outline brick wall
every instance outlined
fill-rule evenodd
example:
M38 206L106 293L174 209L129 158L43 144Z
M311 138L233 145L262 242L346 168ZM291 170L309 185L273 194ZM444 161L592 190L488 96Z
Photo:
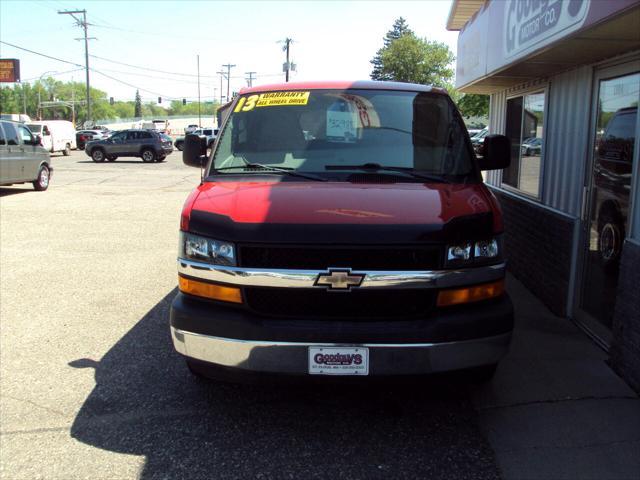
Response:
M611 365L636 391L640 392L640 267L640 246L627 241L624 245L621 259L618 289L613 322L613 339L610 354Z
M566 306L568 295L574 227L574 220L516 197L494 189L503 209L505 229L504 241L509 270L547 306L551 311L560 316L566 316Z

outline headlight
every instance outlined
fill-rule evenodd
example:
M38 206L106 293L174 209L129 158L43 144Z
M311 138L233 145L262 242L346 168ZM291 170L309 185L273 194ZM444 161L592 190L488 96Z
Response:
M220 241L188 233L181 232L180 237L180 257L182 258L219 265L232 266L236 266L235 249L232 243Z
M493 259L498 259L501 255L501 237L478 241L473 243L467 242L456 245L447 246L446 265L465 265L477 263L484 263Z
M447 254L447 262L453 262L469 260L471 257L471 244L469 243L453 246L448 247Z
M474 246L474 258L494 258L498 256L499 250L497 239L493 239L484 241L476 242Z

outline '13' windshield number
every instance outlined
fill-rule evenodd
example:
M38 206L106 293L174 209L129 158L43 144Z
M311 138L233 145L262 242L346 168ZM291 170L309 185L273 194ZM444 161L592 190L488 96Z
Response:
M235 113L242 111L245 112L252 110L255 106L260 97L259 95L252 95L248 97L242 97L240 98L236 107L234 110Z

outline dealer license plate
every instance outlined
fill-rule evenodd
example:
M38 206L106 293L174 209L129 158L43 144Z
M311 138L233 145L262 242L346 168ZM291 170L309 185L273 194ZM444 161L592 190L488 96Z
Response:
M309 347L308 353L309 359L309 374L324 375L368 375L369 371L369 350L365 347Z

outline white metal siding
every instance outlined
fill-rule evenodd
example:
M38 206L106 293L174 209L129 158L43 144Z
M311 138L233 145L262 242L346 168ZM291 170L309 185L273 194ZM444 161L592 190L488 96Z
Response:
M517 95L520 91L525 92L535 91L535 85L543 86L548 83L549 87L545 113L545 136L542 178L542 198L540 203L575 217L579 216L580 211L584 171L589 150L589 137L592 67L586 66L546 79L540 79L491 95L490 103L489 122L491 133L505 133L506 101L508 96ZM486 183L500 187L501 177L501 170L487 173Z
M580 215L584 175L590 149L589 142L591 107L591 99L592 67L586 66L552 77L550 81L550 87L546 113L543 177L542 203L546 205L576 217Z
M489 118L489 129L491 134L504 134L505 128L506 96L506 91L504 91L490 95ZM501 182L502 172L501 170L493 170L485 172L485 183L496 186L500 186Z

